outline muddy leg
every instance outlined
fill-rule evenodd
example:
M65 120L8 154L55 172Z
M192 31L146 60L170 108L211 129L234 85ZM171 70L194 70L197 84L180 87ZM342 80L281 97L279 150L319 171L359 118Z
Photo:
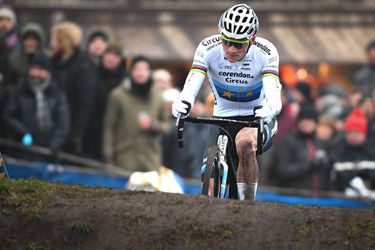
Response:
M240 200L255 200L256 192L258 184L259 176L259 172L258 163L256 158L257 142L257 128L243 128L237 135L235 140L239 161L237 173L237 178L238 192Z

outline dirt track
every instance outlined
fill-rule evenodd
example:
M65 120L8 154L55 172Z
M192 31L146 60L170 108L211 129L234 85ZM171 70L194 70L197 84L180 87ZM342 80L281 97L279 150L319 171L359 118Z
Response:
M367 209L355 209L331 207L316 207L296 206L273 203L257 203L226 200L215 200L204 197L158 193L135 192L103 189L93 189L74 186L53 184L36 181L18 181L0 180L0 249L207 249L375 249L375 210Z

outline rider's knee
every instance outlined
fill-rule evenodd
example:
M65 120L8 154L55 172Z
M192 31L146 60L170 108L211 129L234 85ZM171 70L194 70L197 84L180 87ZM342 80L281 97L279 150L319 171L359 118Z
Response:
M249 153L255 152L257 147L256 140L252 140L249 138L237 138L236 141L236 146L237 152L239 155Z

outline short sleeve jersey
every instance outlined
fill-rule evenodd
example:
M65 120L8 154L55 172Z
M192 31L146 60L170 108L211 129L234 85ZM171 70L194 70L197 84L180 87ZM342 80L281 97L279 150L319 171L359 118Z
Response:
M221 43L221 39L219 34L203 39L196 50L191 71L197 71L207 75L211 87L214 93L215 97L214 115L223 117L228 116L243 116L253 114L253 108L266 102L263 87L263 77L267 75L277 77L279 73L279 60L278 53L274 45L265 38L257 37L255 41L250 47L244 58L240 61L232 63L226 60L224 51Z

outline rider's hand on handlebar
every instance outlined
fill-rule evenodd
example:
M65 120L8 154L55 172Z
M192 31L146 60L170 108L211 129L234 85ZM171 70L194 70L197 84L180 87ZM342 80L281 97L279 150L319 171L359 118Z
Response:
M262 118L266 123L271 121L274 114L271 108L267 105L263 105L263 107L255 110L255 117Z
M187 116L189 113L191 108L191 104L188 102L184 100L177 99L177 100L173 102L172 107L172 113L174 117L177 117L179 113L181 113L183 118L187 117Z

